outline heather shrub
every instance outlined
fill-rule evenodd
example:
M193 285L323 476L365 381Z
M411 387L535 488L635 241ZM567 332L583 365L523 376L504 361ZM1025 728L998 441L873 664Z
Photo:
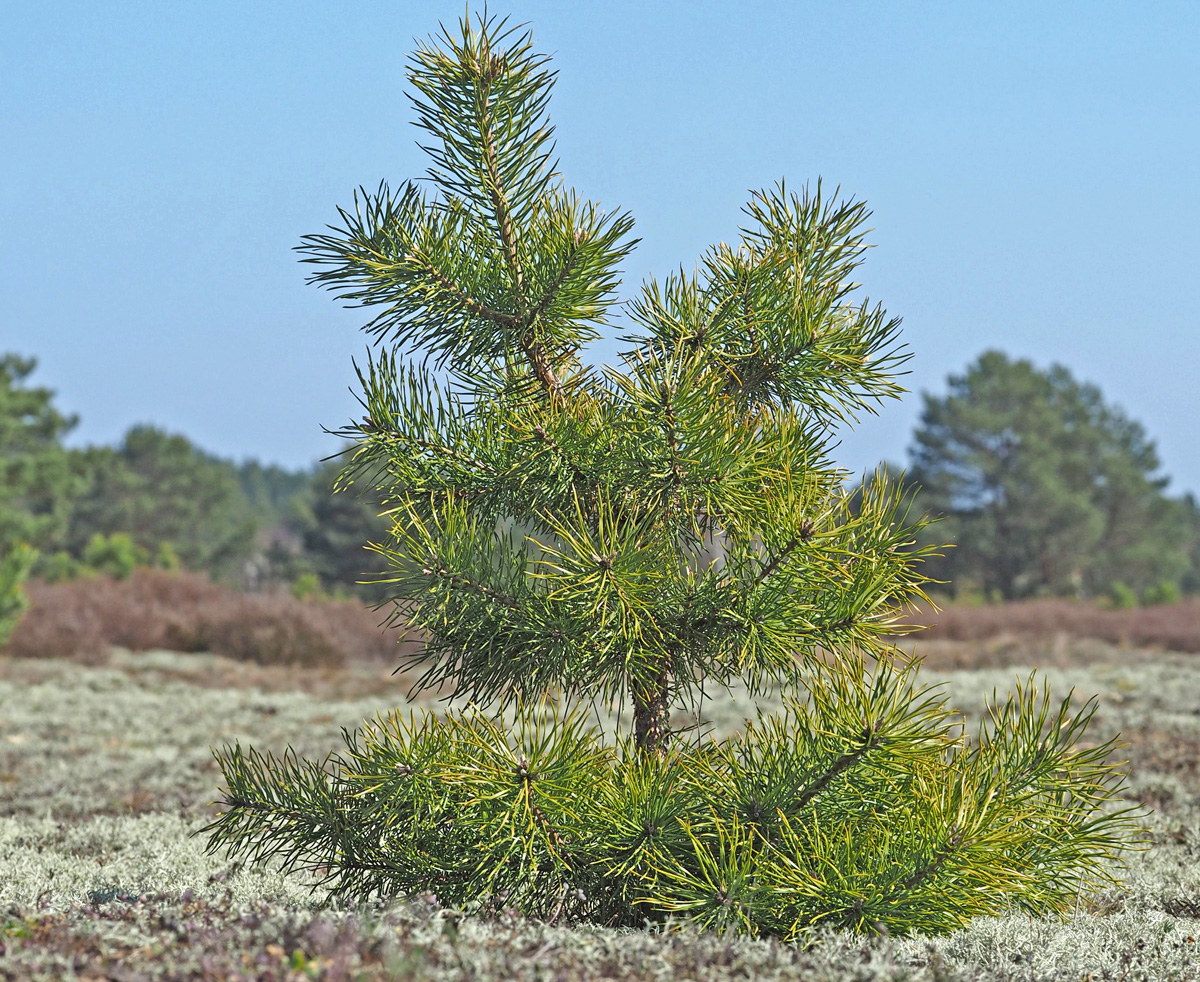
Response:
M297 603L294 597L280 594L229 594L201 613L196 624L191 650L207 650L263 664L287 663L308 666L340 666L346 661L346 650L314 615L310 604Z
M1051 639L1060 636L1095 639L1113 644L1137 647L1155 647L1178 652L1200 653L1200 598L1189 598L1179 602L1124 609L1103 609L1089 602L1058 599L1046 599L977 606L952 605L938 610L922 605L910 620L927 627L926 638L950 641L976 641L1007 636L1028 640Z
M354 603L327 599L300 600L283 593L242 594L214 583L199 574L138 567L123 581L103 575L52 584L34 580L29 586L30 612L9 639L5 652L20 657L68 657L87 660L99 659L112 645L136 651L164 649L188 652L208 651L258 663L338 666L350 660L380 660L394 655L400 631L379 627L380 616Z

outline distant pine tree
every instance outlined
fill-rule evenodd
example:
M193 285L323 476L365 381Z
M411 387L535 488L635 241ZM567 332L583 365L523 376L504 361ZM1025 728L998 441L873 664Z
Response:
M28 543L45 553L61 547L67 527L71 502L79 487L80 477L73 471L69 454L62 444L63 439L77 423L77 417L63 415L53 405L55 393L48 389L30 386L27 381L36 368L36 360L12 354L0 355L0 556L13 554L19 543Z
M334 461L316 468L303 491L293 499L289 523L301 537L303 557L326 589L347 591L368 601L385 600L389 595L389 587L375 584L386 564L367 544L385 542L391 523L380 514L383 508L378 496L356 484L343 485L339 481L343 465Z
M920 505L947 518L939 530L957 545L933 563L932 574L967 588L1012 599L1041 595L1104 596L1120 584L1138 596L1179 585L1191 565L1189 550L1197 537L1185 501L1172 500L1163 493L1169 479L1159 474L1158 452L1141 425L1104 400L1097 386L1078 382L1063 365L1039 371L1030 361L988 350L960 375L951 375L946 396L927 395L912 447L912 480L922 488Z
M0 546L0 649L4 646L21 618L29 607L29 601L23 587L38 557L37 551L23 542L12 546Z
M245 497L259 515L263 525L271 525L289 518L291 505L295 496L305 490L312 479L312 469L291 470L274 464L264 465L256 460L248 460L237 466L238 479Z

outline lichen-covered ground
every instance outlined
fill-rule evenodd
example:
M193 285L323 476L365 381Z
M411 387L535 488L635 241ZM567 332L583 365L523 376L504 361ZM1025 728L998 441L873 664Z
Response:
M1113 650L1091 643L1084 649L1026 650L1025 665L1041 664L1059 695L1071 687L1102 696L1094 733L1101 739L1120 729L1130 742L1131 796L1152 806L1147 850L1132 856L1124 887L1084 901L1067 922L1014 917L982 920L951 937L869 940L831 935L809 949L696 934L683 927L654 933L538 924L513 917L467 918L420 901L383 908L330 909L303 879L230 866L188 834L209 819L218 776L209 747L236 740L317 757L340 746L340 729L404 701L404 687L377 666L330 673L259 669L204 655L115 653L107 666L87 667L62 660L0 660L0 978L13 979L746 979L1200 979L1200 657ZM1007 666L924 674L948 681L956 705L973 716L993 690L1008 691L1024 659L1011 648L989 653L975 646L972 662ZM753 710L746 700L725 698L706 705L717 730L737 727ZM966 654L932 646L931 664L963 664Z

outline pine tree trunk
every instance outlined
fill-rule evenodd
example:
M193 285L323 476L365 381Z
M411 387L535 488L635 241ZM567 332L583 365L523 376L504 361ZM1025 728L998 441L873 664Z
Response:
M670 669L664 666L651 688L644 690L633 689L632 694L634 714L634 726L636 746L643 756L663 757L670 743Z

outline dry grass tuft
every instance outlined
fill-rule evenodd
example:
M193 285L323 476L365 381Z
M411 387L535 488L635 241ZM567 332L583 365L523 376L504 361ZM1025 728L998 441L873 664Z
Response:
M28 586L32 606L9 640L4 653L22 658L61 657L103 664L112 645L135 651L166 649L185 652L210 652L263 665L285 664L333 669L356 661L393 661L401 632L379 628L382 616L353 601L299 600L285 593L239 593L216 584L201 575L140 568L123 582L103 577L53 584L34 582Z

